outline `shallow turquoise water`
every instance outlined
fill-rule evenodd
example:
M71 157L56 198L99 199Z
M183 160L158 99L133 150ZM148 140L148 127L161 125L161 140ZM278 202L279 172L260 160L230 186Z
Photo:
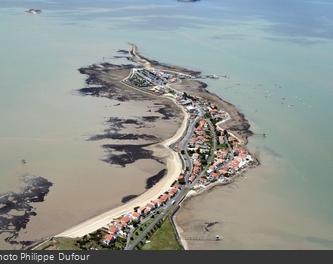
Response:
M163 1L142 0L136 1L71 1L0 1L0 31L2 36L0 54L1 95L0 100L0 147L2 151L0 161L1 193L14 184L13 175L18 175L17 163L21 154L7 148L9 139L18 144L22 140L60 140L67 137L79 142L84 140L84 136L101 128L100 120L105 116L105 109L96 101L73 96L73 91L83 85L83 78L76 71L80 66L100 61L105 57L112 56L117 49L126 48L127 42L137 43L144 54L162 61L190 67L209 73L227 75L231 78L209 82L210 89L238 106L250 120L255 133L267 133L267 139L256 136L251 139L250 145L253 151L260 153L264 165L268 166L280 176L270 179L271 192L294 209L296 214L303 211L315 215L319 222L333 223L332 194L333 177L332 148L333 112L330 105L333 95L332 69L333 53L333 4L329 1L308 1L304 0L280 1L246 0L228 1L208 0L189 4L179 3L173 0ZM36 16L25 14L24 10L31 7L42 8L43 14ZM267 154L274 158L274 163L265 163ZM34 154L32 142L30 152L42 159L42 153Z

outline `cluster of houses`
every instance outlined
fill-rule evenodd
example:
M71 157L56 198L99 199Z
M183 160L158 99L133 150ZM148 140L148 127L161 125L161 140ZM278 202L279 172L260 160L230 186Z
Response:
M176 78L173 74L170 74L163 71L152 69L149 71L160 79L165 80L170 80Z
M177 103L185 108L186 111L192 114L193 114L197 113L198 105L197 107L197 102L194 102L193 99L196 100L200 99L197 97L189 97L185 94L187 93L178 93L175 99L176 99Z
M215 123L219 122L220 121L224 121L230 119L230 115L225 111L222 111L224 110L218 108L216 104L210 103L207 101L201 98L197 97L189 97L184 93L178 93L176 97L176 101L186 109L188 113L196 114L197 112L198 107L202 107L206 113L210 115L211 120Z
M214 163L209 167L204 176L200 177L200 182L206 185L219 179L224 179L224 177L230 177L245 167L250 163L254 161L246 148L241 145L237 138L232 135L218 126L218 122L229 119L230 117L228 113L218 108L216 104L209 103L205 101L202 101L206 113L209 114L210 118L215 124L217 134L219 134L218 138L218 144L225 146L217 149L214 154ZM192 183L200 173L202 169L202 161L207 159L211 148L209 144L210 141L209 126L205 119L201 119L198 123L193 135L188 144L188 151L192 153L192 158L194 162L194 166L191 174L189 178L189 183ZM181 103L185 104L184 99L182 99Z
M210 151L210 147L208 143L210 142L211 137L209 133L209 126L206 120L204 119L200 119L194 131L194 133L188 144L188 149L189 151L194 152L201 154L208 154Z
M161 195L156 199L151 201L144 206L136 208L132 211L111 222L108 226L106 234L104 237L103 242L105 245L109 245L115 242L118 237L122 238L127 239L128 235L134 228L134 224L139 224L142 220L151 215L152 212L157 209L164 205L175 196L179 192L182 187L181 185L177 183L169 188L170 189Z
M178 79L175 76L164 72L153 69L133 69L133 73L130 79L129 78L130 83L134 84L135 86L142 87L154 86L154 89L163 89L165 85L166 85L168 81L173 82L174 82Z
M206 111L208 111L210 115L212 120L215 121L221 121L229 119L230 117L228 113L218 108L216 104L211 103L206 107Z
M172 91L165 85L168 83L174 83L179 79L183 79L185 78L183 74L174 74L168 73L164 71L154 69L138 68L134 68L131 77L125 81L125 82L138 88L145 88L151 92L160 95L171 92L176 93L177 96L183 96L183 93L172 90ZM189 105L187 106L189 107L188 111L194 111L194 107Z
M209 134L209 126L206 120L204 119L200 119L194 131L194 133L188 144L188 152L193 153L191 157L193 161L193 168L191 174L189 178L189 183L193 183L193 182L197 177L201 171L202 169L202 161L203 159L207 160L209 153L211 148L209 144L211 138Z
M217 124L230 118L228 113L218 108L216 104L211 103L201 98L193 97L182 92L176 91L166 86L167 83L176 81L181 76L152 69L134 69L133 76L128 80L137 87L150 86L149 90L159 94L169 94L173 96L178 104L182 106L187 112L191 114L191 118L196 118L202 109L208 115L212 122L216 127L215 131L219 134L217 139L221 147L216 150L214 154L214 162L210 166L203 176L199 179L201 184L207 185L217 180L232 176L253 161L251 156L246 149L240 143L237 138L226 131L222 130ZM166 192L142 207L135 208L135 210L110 223L103 243L109 245L119 237L127 238L129 233L134 229L133 225L138 224L155 210L166 204L169 200L173 198L186 182L184 174L178 177L178 183L174 185ZM203 169L203 163L207 162L211 149L212 138L210 132L210 126L205 118L201 118L196 125L193 135L189 141L187 148L193 162L193 167L190 175L188 181L191 184L198 178Z
M208 169L206 175L200 179L201 183L206 184L206 185L214 181L221 179L225 177L229 177L233 175L242 169L246 167L250 163L254 161L251 156L245 148L239 144L236 138L226 132L226 137L222 136L221 137L225 138L231 143L232 149L226 146L225 148L219 149L215 151L214 162ZM221 133L224 134L224 132Z
M169 73L164 71L153 69L148 69L134 68L131 77L126 81L128 84L133 85L138 88L146 88L151 92L160 95L168 93L173 94L178 104L184 107L187 112L194 114L197 112L197 107L196 103L192 99L194 97L188 97L185 93L174 90L166 86L167 83L175 83L178 79L182 79L191 78L191 76L179 73Z
M145 70L143 70L133 69L133 72L132 76L126 81L130 84L140 88L144 87L148 87L152 85L153 83L150 78L146 77L145 72Z
M154 85L165 85L167 82L167 80L155 71L153 71L145 69L139 69L141 70L137 70L137 74L141 76L146 79L146 80Z
M202 164L200 160L201 159L198 159L194 161L193 168L190 176L188 181L189 181L190 184L194 182L194 181L197 177L198 176L202 169Z

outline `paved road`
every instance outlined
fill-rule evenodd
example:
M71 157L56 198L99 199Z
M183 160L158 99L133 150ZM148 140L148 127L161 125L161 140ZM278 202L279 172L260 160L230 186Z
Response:
M212 146L210 155L207 161L207 165L204 167L199 175L193 182L191 186L193 187L200 179L206 172L206 171L210 165L211 165L214 160L215 155L214 154L216 150L217 146L217 140L216 131L214 126L210 120L208 119L206 119L210 128L210 132L212 140L213 145Z
M188 154L187 149L188 143L192 136L195 128L196 123L203 117L204 113L203 109L200 107L198 107L198 113L197 117L189 122L186 134L183 137L178 143L178 145L181 150L185 150L185 155L183 155L184 161L185 161L185 165L189 168L188 173L186 179L186 184L180 192L162 208L162 213L158 214L155 214L153 222L146 228L142 232L138 237L131 241L129 237L125 250L133 250L141 241L145 241L147 234L152 231L156 224L164 218L168 216L168 215L172 215L179 206L180 202L183 200L190 189L191 185L188 184L188 178L192 171L193 167L193 162L191 158ZM208 119L208 123L210 127L211 135L213 139L213 150L211 153L214 153L216 146L216 136L215 129L212 123ZM208 165L213 160L214 156L213 154L209 158Z
M189 190L187 188L183 187L183 189L171 200L167 202L165 206L161 208L162 212L159 214L155 214L154 217L154 221L144 230L139 235L139 236L132 241L128 240L125 250L133 250L141 241L145 241L146 239L147 234L152 231L156 224L164 218L169 216L173 214L176 209L178 208L179 204L184 198ZM173 203L172 205L172 201L176 201Z
M176 196L172 200L168 201L166 205L162 209L162 213L158 214L155 214L153 222L136 238L132 242L129 237L125 250L132 250L142 241L144 241L148 233L152 231L156 224L160 221L165 217L172 214L178 207L180 202L184 199L189 189L184 186ZM192 135L195 128L195 125L201 116L199 116L194 120L190 120L186 134L184 136L178 144L182 150L186 150L189 141ZM193 167L192 159L191 159L186 151L183 157L185 161L185 165L189 168L189 172L191 172Z
M189 190L186 184L183 188L172 200L168 201L166 205L162 209L163 212L159 214L155 214L154 220L138 237L131 241L129 237L125 250L132 250L142 241L144 241L148 233L152 231L156 224L163 219L163 218L173 214L176 209L178 208L180 203L184 198ZM188 172L189 172L186 178L186 183L187 183L189 175L192 171L193 167L193 161L189 156L187 152L187 147L188 143L191 138L195 128L196 124L203 115L204 113L200 107L198 116L194 120L190 120L186 133L183 137L178 144L181 150L185 150L185 155L183 155L184 161L185 161L185 165L189 168Z
M195 120L191 120L187 130L187 132L186 134L179 143L180 150L184 151L185 153L183 156L187 170L187 174L185 176L186 183L188 183L188 179L193 169L193 161L191 157L189 155L187 149L188 144L193 134L195 127L196 123L198 122L201 117L200 115L198 116L197 116Z
M179 149L184 151L186 153L182 157L185 163L187 170L187 175L185 175L186 184L180 192L162 208L163 212L159 214L155 214L153 222L146 228L142 232L139 236L132 241L130 239L131 236L133 236L133 232L130 233L125 250L133 250L140 242L145 240L146 235L154 228L156 224L164 218L173 213L178 208L180 203L184 198L191 187L188 183L188 179L193 169L193 161L189 155L187 149L188 143L192 136L195 128L196 123L204 116L204 110L199 106L196 107L198 112L196 117L194 120L190 119L186 132L186 133L178 143ZM146 60L142 58L138 54L136 45L132 45L131 54L147 68L151 67L150 63ZM215 152L216 146L216 140L215 130L211 123L208 124L211 126L212 136L213 140L213 147ZM124 79L124 81L133 74L132 70L128 77ZM175 91L177 91L168 85L166 87ZM214 159L210 156L210 160Z

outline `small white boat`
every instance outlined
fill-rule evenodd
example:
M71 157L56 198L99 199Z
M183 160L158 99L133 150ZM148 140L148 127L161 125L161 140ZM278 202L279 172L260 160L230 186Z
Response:
M41 14L42 12L42 10L38 9L30 9L26 11L27 13L34 14L34 15L37 14Z

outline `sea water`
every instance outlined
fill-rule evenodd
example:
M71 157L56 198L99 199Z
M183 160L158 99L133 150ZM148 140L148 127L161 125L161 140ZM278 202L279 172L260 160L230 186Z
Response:
M102 121L110 110L99 100L74 96L73 91L83 85L84 79L76 70L81 66L100 61L105 57L113 55L117 49L125 49L128 42L136 43L144 55L162 61L228 77L209 81L209 89L237 106L250 121L255 135L250 139L249 148L258 155L262 163L261 167L250 172L232 187L222 187L188 203L188 207L196 210L180 210L179 219L193 218L192 222L219 219L224 223L216 227L216 232L226 233L224 243L214 244L212 248L333 248L332 173L332 146L333 113L331 106L333 91L331 74L333 54L333 6L331 1L284 0L280 1L267 0L233 1L204 0L193 3L179 3L175 0L103 1L1 1L0 3L1 60L0 135L0 172L2 193L12 190L18 183L20 176L25 173L39 174L53 180L58 177L68 180L73 173L78 177L86 173L83 164L89 164L90 172L99 175L108 175L110 168L99 161L102 152L97 144L87 143L84 137L102 129ZM29 8L40 8L44 11L39 15L31 15L23 12ZM21 164L21 159L27 159L28 169ZM189 243L190 247L197 247L195 243ZM199 209L205 207L205 214ZM99 180L107 180L101 176Z

